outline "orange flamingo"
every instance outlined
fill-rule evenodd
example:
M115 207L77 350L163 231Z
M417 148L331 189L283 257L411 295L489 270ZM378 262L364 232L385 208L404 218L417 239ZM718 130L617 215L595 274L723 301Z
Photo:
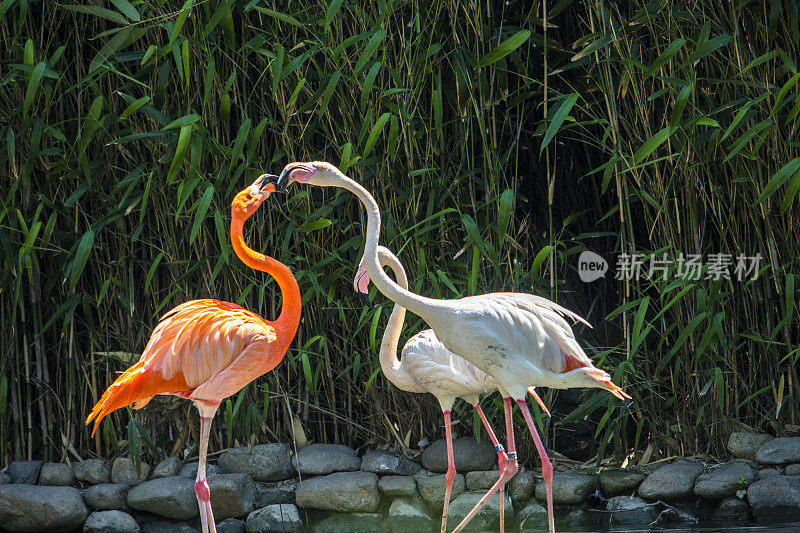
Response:
M250 249L243 240L243 224L275 190L275 185L267 180L276 176L264 175L259 177L251 186L237 194L232 203L231 239L237 256L249 267L268 273L277 281L283 297L283 307L278 318L273 323L235 304L212 299L193 300L180 305L164 315L154 331L139 361L121 374L104 393L88 417L86 423L94 422L93 436L103 417L116 409L132 404L137 410L147 404L155 394L169 394L189 399L196 405L201 417L199 459L195 489L198 501L203 533L216 532L205 471L208 442L213 417L223 399L233 394L280 363L296 333L299 324L301 305L299 287L289 268L276 260Z

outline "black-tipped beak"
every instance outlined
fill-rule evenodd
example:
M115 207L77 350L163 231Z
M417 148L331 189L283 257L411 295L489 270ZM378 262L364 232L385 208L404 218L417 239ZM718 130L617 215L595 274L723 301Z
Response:
M369 300L368 294L363 293L359 291L357 293L362 302L362 304L370 309L374 308L374 304Z
M271 174L262 174L258 179L258 184L259 190L263 191L263 190L268 184L272 183L274 184L279 177L279 176ZM276 184L276 192L285 192L279 190Z
M292 172L299 167L296 165L290 164L285 167L278 178L276 185L276 191L286 193L290 182L290 176Z

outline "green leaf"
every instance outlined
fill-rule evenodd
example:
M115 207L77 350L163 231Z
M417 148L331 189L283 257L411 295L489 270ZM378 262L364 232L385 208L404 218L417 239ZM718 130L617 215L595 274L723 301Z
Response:
M118 12L104 8L90 5L82 5L60 4L59 7L67 10L89 14L109 20L118 24L124 25L128 24L128 20Z
M670 127L673 128L677 127L678 122L682 115L692 91L692 86L687 84L680 92L676 98L675 105L674 105L670 120Z
M73 293L79 279L84 269L87 262L94 243L95 236L94 232L90 227L83 235L79 243L73 260L71 266L69 274L69 288L68 293Z
M363 51L359 57L353 70L353 75L356 76L361 72L366 65L367 61L370 59L382 42L386 33L383 29L376 32L368 41Z
M694 52L690 56L681 66L682 69L698 61L704 57L710 54L719 48L729 43L733 38L727 34L722 34L698 45Z
M106 60L119 50L127 41L130 36L132 31L130 27L126 27L118 32L117 34L104 45L91 61L88 72L90 74L102 66L106 61Z
M796 157L790 161L770 177L769 181L756 200L756 204L759 204L763 202L768 198L782 185L791 177L800 171L800 157Z
M331 225L332 221L328 219L320 219L302 225L296 228L295 231L305 233L325 228Z
M167 183L173 183L183 161L190 141L192 129L192 125L185 125L181 127L178 141L176 149L167 177Z
M293 17L289 15L278 12L273 10L258 6L254 6L254 9L268 16L287 23L294 26L298 27L302 27L303 25L300 21Z
M28 113L33 102L45 68L45 62L40 62L35 66L33 73L28 81L27 87L23 103L23 117L27 119L28 117Z
M648 77L653 75L657 72L671 59L681 50L685 43L685 39L679 38L671 43L659 56L651 65L648 69L646 75Z
M120 121L125 119L134 113L143 105L150 101L150 96L145 96L136 100L127 107L120 115Z
M332 0L328 6L326 12L325 23L324 25L327 30L338 12L340 10L343 0Z
M112 4L130 20L134 22L139 22L141 19L139 12L132 6L128 0L110 0Z
M506 237L511 218L513 214L514 204L514 193L510 188L503 191L500 200L498 214L498 249L501 249Z
M389 112L385 112L379 118L371 130L364 147L363 154L362 154L364 158L368 157L384 128L386 124L393 115Z
M482 254L485 253L484 242L482 238L476 222L469 214L462 214L461 219L469 237Z
M211 202L213 198L214 190L213 186L209 185L204 192L202 197L199 202L195 215L191 230L189 244L193 243L198 234Z
M665 127L650 138L638 149L634 155L634 163L637 164L645 159L655 150L669 138L672 132L671 127Z
M577 93L573 93L565 98L555 113L546 131L545 136L540 147L540 155L556 134L560 128L572 108L577 101L579 96Z
M496 47L481 58L478 64L481 67L485 67L503 58L511 53L527 41L531 34L530 30L521 30L516 33L501 43Z

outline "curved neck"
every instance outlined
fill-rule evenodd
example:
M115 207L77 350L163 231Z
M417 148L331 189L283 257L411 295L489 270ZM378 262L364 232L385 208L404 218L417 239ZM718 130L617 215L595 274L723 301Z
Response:
M273 258L252 250L245 244L243 236L243 225L246 218L234 212L231 224L230 236L236 254L248 267L270 274L276 281L281 291L283 300L281 311L277 319L273 322L273 326L284 333L282 337L290 342L297 330L299 324L301 307L301 298L298 284L290 269L280 262Z
M405 369L397 356L398 344L406 312L405 308L396 303L386 325L380 348L380 363L383 373L389 381L402 390L413 392L417 389L414 382ZM402 265L391 252L381 250L381 264L390 266L399 285L404 289L408 288L407 277Z

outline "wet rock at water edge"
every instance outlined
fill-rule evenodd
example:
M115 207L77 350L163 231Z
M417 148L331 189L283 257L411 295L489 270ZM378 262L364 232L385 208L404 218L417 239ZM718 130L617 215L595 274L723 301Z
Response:
M470 471L487 470L492 470L497 461L497 455L489 439L483 438L478 442L475 437L461 437L453 441L454 460L456 471L465 474ZM436 441L424 450L421 457L423 467L431 472L446 473L448 466L446 441L441 439Z
M389 509L387 521L389 528L392 532L403 533L414 531L430 531L433 525L433 519L427 512L421 502L414 499L399 498L393 501Z
M302 448L292 460L293 467L298 468L302 476L317 475L326 475L334 472L357 471L361 465L361 460L353 449L345 445L316 443Z
M417 495L417 487L414 478L407 476L400 476L390 475L380 478L378 485L379 489L383 495L391 497L412 497Z
M638 495L649 500L662 500L671 502L678 501L692 496L695 482L698 476L703 472L704 468L702 464L693 462L681 461L660 467L647 477L639 486Z
M757 471L757 476L759 480L767 478L773 476L782 474L779 470L775 468L764 468Z
M86 504L89 508L98 511L116 510L123 511L128 511L127 498L127 493L130 486L123 484L99 484L87 488L83 497Z
M69 465L61 463L45 463L42 467L39 476L39 482L41 485L54 486L72 486L75 482L75 477L71 467Z
M178 457L168 457L160 462L153 470L150 477L152 479L175 476L180 474L182 462Z
M695 495L710 499L722 499L726 497L735 496L738 490L746 490L749 485L757 480L757 475L755 470L748 464L742 461L733 461L719 466L699 476L696 480L694 490Z
M775 519L782 519L792 516L800 516L800 476L772 476L755 482L748 488L747 495L754 517L760 521L767 521Z
M796 476L800 475L800 464L793 464L786 466L784 471L784 475L789 476Z
M200 531L189 524L185 522L174 522L163 520L156 520L154 521L150 521L142 525L142 533L197 533Z
M510 497L515 503L530 500L533 495L537 481L533 471L521 467L517 474L509 481L507 490Z
M302 528L302 524L297 507L291 504L275 504L253 511L248 515L245 526L248 533L280 532L287 533L297 531Z
M733 432L730 436L727 445L728 450L734 457L749 460L755 460L755 455L759 448L767 442L773 439L771 435L748 432Z
M89 459L74 463L73 468L76 479L84 483L92 485L110 483L110 470L104 461L97 459Z
M255 487L252 478L245 474L218 474L207 479L211 496L211 504L215 520L222 520L229 518L245 517L254 509Z
M195 480L197 476L197 471L200 463L196 462L188 463L181 467L178 475ZM206 466L206 477L223 473L222 469L215 464L207 463Z
M380 475L413 475L420 471L420 465L406 459L399 454L380 450L375 450L367 452L363 457L361 464L361 471L370 472Z
M443 474L417 478L417 488L421 498L433 509L441 512L443 508L446 484L446 476ZM450 497L452 502L456 497L465 492L465 479L462 474L457 473L454 478Z
M376 513L333 513L313 526L312 533L369 533L386 530L383 524L384 517Z
M138 472L135 463L129 458L116 458L112 464L111 473L111 482L117 484L126 484L132 486L138 485L148 479L150 472L150 467L148 463L140 462Z
M517 519L520 527L520 529L546 529L548 526L548 517L546 508L535 499L529 502L517 515Z
M244 521L234 518L228 518L216 524L217 533L244 533L246 530Z
M781 437L770 440L758 449L755 459L759 464L778 465L800 462L800 437Z
M574 471L560 473L554 473L553 478L553 499L554 505L573 505L582 503L590 494L594 492L597 485L597 477ZM541 502L546 501L546 486L543 480L535 486L535 497Z
M183 476L173 476L144 482L134 487L128 492L127 503L131 508L156 514L165 517L177 520L189 520L199 516L199 511L193 481Z
M652 522L658 518L659 514L659 510L655 503L650 503L638 497L632 496L613 496L607 503L606 509L610 516L610 521L612 525L624 525L647 524Z
M743 522L751 519L750 507L746 499L741 499L737 497L729 497L720 501L719 505L715 510L713 518L716 520L733 521Z
M297 507L343 512L376 512L380 501L380 494L378 490L378 479L375 474L368 472L340 472L304 480L299 483L296 492Z
M472 471L467 473L465 477L466 487L466 491L477 490L481 490L488 491L500 477L502 473L498 470L490 470L488 471Z
M140 528L134 518L128 514L117 510L93 512L86 520L83 526L83 533L140 533Z
M11 477L11 483L18 484L36 484L42 465L42 461L12 461L8 467L6 473Z
M2 527L10 531L67 531L79 528L88 515L88 511L78 490L72 487L53 487L22 484L8 484L0 486L0 523Z
M491 530L496 529L499 525L499 514L501 502L499 497L499 493L495 493L487 502L468 524L466 529L473 530ZM485 491L471 491L463 494L454 499L450 505L448 517L448 525L451 521L455 525L459 524L485 494ZM503 501L504 507L504 518L507 524L514 520L514 510L509 497L505 496Z
M247 473L256 481L278 481L291 478L294 474L291 451L288 445L284 443L254 445L250 448L244 447L230 449L220 455L217 465L223 473Z
M641 473L628 469L616 468L603 469L599 473L599 483L604 493L608 495L613 496L633 493L645 479L645 475Z
M275 504L288 503L295 504L296 500L295 496L298 480L286 480L278 482L255 482L256 495L255 498L255 508L260 508L268 505Z

